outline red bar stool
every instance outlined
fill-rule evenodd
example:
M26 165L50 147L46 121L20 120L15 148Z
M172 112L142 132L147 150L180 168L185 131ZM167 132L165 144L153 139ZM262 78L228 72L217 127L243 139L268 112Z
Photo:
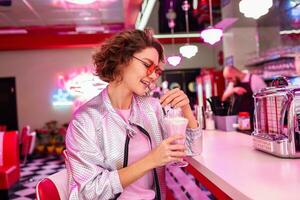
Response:
M45 178L38 182L36 186L36 196L37 200L67 200L68 198L68 178L67 171L68 170L64 169L60 171ZM66 150L63 151L63 156L65 159L66 167L68 167L67 154Z
M0 135L0 155L1 153L0 160L1 158L0 165L0 193L1 199L3 196L3 199L8 199L8 191L15 183L19 181L20 177L20 163L19 159L18 140L18 132L16 131L11 131L7 132L1 132Z
M38 182L36 186L36 196L37 200L67 200L68 198L68 188L67 175L67 171L68 170L64 169L60 171L45 178Z

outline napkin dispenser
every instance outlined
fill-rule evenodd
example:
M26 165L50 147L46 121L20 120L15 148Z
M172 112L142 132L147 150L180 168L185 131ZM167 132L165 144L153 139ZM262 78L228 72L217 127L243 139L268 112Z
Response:
M288 158L300 158L300 88L298 87L289 85L287 80L283 77L279 77L272 82L272 86L263 89L254 95L255 109L254 131L252 135L254 149L255 148L259 150L279 157Z

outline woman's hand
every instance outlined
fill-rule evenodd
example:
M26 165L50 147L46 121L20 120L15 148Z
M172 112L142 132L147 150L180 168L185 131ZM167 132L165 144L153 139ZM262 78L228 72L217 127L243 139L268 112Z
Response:
M175 107L176 108L180 107L182 111L183 117L187 118L189 120L188 127L191 128L196 128L198 127L198 123L193 113L189 103L190 102L187 96L183 91L178 88L176 88L166 92L160 99L160 102L162 106L163 107L169 104L171 107Z
M189 108L189 100L187 96L183 91L178 88L177 88L170 90L165 93L160 99L160 102L162 106L163 107L169 104L172 107L176 108L180 107L183 109L188 106Z
M186 149L184 144L176 144L176 140L180 140L184 139L185 135L179 134L181 135L174 135L162 141L156 148L152 150L148 156L154 168L166 165L170 162L177 161L181 161L184 156L185 158L186 154Z

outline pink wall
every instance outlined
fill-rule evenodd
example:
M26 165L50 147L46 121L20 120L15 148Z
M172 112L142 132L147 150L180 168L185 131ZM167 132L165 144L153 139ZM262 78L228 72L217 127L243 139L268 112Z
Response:
M52 92L56 89L57 78L60 74L64 75L86 66L92 66L91 58L92 48L79 48L77 49L61 49L45 50L23 51L12 51L0 52L0 77L16 77L17 105L19 125L19 128L27 124L34 128L41 128L45 122L52 120L56 120L60 123L64 123L69 121L71 116L72 110L70 106L62 107L56 107L52 106L51 97Z

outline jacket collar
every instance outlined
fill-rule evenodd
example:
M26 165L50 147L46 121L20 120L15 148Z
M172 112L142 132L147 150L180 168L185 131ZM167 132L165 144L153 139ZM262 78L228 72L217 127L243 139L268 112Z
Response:
M140 100L141 102L141 97L137 96L138 95L133 95L133 97L131 105L131 111L129 119L129 122L142 127L145 127L142 118L144 117L140 116L142 112L141 111L141 105ZM102 98L103 104L101 104L100 109L106 112L111 113L118 115L112 105L108 93L108 87L106 87L100 94L100 95Z

